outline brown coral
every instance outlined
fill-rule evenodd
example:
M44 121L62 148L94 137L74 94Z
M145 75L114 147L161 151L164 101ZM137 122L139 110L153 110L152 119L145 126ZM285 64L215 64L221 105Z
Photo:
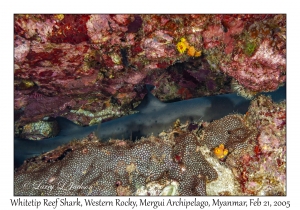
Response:
M206 146L210 149L216 148L223 143L230 153L236 149L240 150L245 147L246 147L248 139L255 135L255 132L246 127L246 126L241 115L229 115L218 120L214 121L204 130L203 141L202 143L208 145Z
M241 193L245 195L286 195L286 141L286 106L285 101L278 103L272 102L271 98L261 95L252 101L248 111L244 117L241 115L230 115L215 121L210 124L204 129L203 142L211 149L222 143L226 145L230 152L228 156L223 160L232 171L240 185Z
M163 140L153 137L148 138L135 143L122 141L122 145L118 139L105 144L97 142L84 142L72 143L72 151L70 151L63 157L49 163L38 160L42 157L36 159L36 162L31 162L24 165L15 173L15 195L114 195L121 194L132 195L139 187L143 186L152 181L157 181L166 179L172 179L179 182L179 193L182 195L206 195L205 186L206 181L211 181L217 179L217 173L209 164L197 148L197 139L194 135L183 133L172 142L164 142ZM66 151L65 150L68 146L61 150ZM180 155L180 159L175 158Z

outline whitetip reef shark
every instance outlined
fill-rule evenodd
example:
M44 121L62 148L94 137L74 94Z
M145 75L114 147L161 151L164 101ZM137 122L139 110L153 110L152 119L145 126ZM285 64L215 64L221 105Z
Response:
M14 161L15 167L19 167L27 159L36 156L54 149L75 139L80 139L85 137L94 131L96 136L103 142L113 139L129 139L136 140L144 136L148 136L152 134L156 136L161 132L170 128L178 118L182 122L199 120L208 121L219 119L231 113L236 113L245 114L249 106L251 101L235 94L227 94L214 96L210 96L169 103L164 103L159 100L150 92L153 86L146 85L148 92L136 109L138 113L133 114L121 117L101 124L100 129L95 126L82 127L62 117L56 117L60 128L60 133L54 137L38 141L16 138L14 140ZM274 102L278 102L286 99L286 85L273 92L263 93L262 94L271 96Z

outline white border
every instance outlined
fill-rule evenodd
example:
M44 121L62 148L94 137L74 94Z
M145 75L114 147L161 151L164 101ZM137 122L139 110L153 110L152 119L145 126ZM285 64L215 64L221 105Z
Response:
M134 0L118 1L114 0L110 1L64 1L60 0L42 1L32 1L17 0L6 3L1 2L0 35L1 48L0 67L1 77L0 86L2 98L1 102L0 115L1 119L0 123L1 139L0 153L1 164L0 203L3 209L12 209L9 199L17 197L13 197L13 91L13 14L18 13L128 13L206 13L283 13L287 14L287 52L288 57L287 62L287 133L288 156L287 165L288 169L287 178L288 187L286 197L260 197L261 200L269 200L270 202L278 200L287 201L291 201L291 207L288 209L299 209L300 199L299 193L300 187L298 178L300 174L300 163L299 158L300 152L299 121L300 103L299 95L300 87L296 87L300 82L300 64L299 54L300 48L299 44L300 40L299 7L291 2L274 0L270 1L257 0L247 1L236 0L232 1L217 0L207 1L165 1L159 0L138 1ZM220 197L223 200L247 200L252 199L249 197ZM206 197L198 199L209 200L215 199L219 197ZM158 200L162 198L150 197L146 200ZM105 197L106 200L115 200L115 197ZM140 198L131 197L132 200L139 200ZM172 209L182 209L182 207L172 207ZM96 208L115 209L113 208L96 207ZM243 209L241 208L233 207L229 209ZM142 208L153 209L153 207L144 207ZM46 198L34 197L40 200ZM55 200L55 197L49 197L49 199ZM263 206L254 208L260 210ZM124 201L129 198L121 197ZM186 199L193 199L192 196ZM207 209L216 209L214 208L204 208ZM123 207L129 209L131 207ZM83 208L75 207L79 209Z

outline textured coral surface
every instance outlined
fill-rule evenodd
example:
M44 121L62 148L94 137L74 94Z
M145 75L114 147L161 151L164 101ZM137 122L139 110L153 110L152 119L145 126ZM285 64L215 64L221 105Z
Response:
M112 141L108 144L94 143L73 143L65 147L60 151L65 157L45 161L45 157L41 157L41 162L37 164L31 164L28 169L23 165L15 175L15 195L132 195L140 186L144 186L148 182L168 179L172 179L179 182L179 194L184 195L205 195L206 191L205 182L217 179L217 174L216 172L197 149L197 138L191 134L182 134L171 142L167 143L154 137L142 140L136 143L132 143L127 141ZM67 150L73 151L66 154ZM41 185L40 189L37 185Z
M194 15L164 15L138 14L98 15L45 14L43 15L14 15L14 93L15 135L23 138L40 139L52 136L58 132L57 127L52 121L43 122L50 117L63 116L80 125L90 125L131 113L133 109L147 93L143 84L152 84L156 87L152 92L162 101L182 100L209 95L227 93L235 90L241 95L251 98L258 92L276 90L286 79L286 14ZM50 195L97 194L104 195L161 194L205 195L207 180L213 187L208 190L213 195L286 195L286 121L285 102L275 104L267 97L260 96L253 101L246 115L230 115L213 122L198 122L181 125L182 131L173 130L166 134L169 138L155 137L148 137L140 142L134 143L116 140L106 144L86 140L80 143L71 143L58 149L30 160L15 172L15 194ZM227 179L228 190L220 185ZM159 193L151 189L161 188ZM31 186L42 186L35 190ZM64 190L73 185L72 190ZM209 164L205 159L210 159Z
M271 99L265 96L260 96L252 101L249 111L244 115L244 122L250 129L255 131L254 135L249 136L247 144L243 146L243 150L237 149L230 154L226 160L226 164L232 169L239 183L243 194L254 195L286 195L286 105L285 101L278 103L273 103Z
M112 140L107 143L100 143L96 137L92 135L80 142L73 142L37 157L27 160L15 173L15 195L22 195L156 195L162 194L173 195L205 195L207 191L207 182L209 195L286 195L286 174L285 101L278 103L273 103L271 99L265 96L260 96L252 102L248 112L244 116L235 114L227 116L208 124L204 122L179 124L181 122L176 122L173 128L166 132L162 132L158 137L149 137L135 143L122 140ZM214 154L214 148L222 144L229 150L228 156L220 158Z
M219 120L214 121L205 129L204 134L203 140L205 145L210 149L215 148L222 144L224 147L229 149L229 153L235 149L241 150L248 143L247 140L255 137L255 131L252 131L244 124L242 116L236 115L229 115Z
M275 15L153 15L148 14L140 15L120 15L98 15L44 14L46 15L14 15L14 78L14 104L16 124L17 128L31 122L35 122L41 120L45 117L65 116L69 119L81 125L87 125L96 123L102 119L109 119L127 114L142 98L145 93L141 88L146 82L156 86L154 93L162 100L179 100L202 96L229 92L231 77L235 78L238 84L253 92L268 91L274 90L285 80L286 64L286 44L285 40L286 22L286 15ZM178 48L178 43L184 43L186 50L181 52Z

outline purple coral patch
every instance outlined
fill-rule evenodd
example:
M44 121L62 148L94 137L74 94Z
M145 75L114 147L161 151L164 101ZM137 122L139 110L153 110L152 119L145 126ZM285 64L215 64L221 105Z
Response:
M194 78L198 81L200 82L204 82L208 76L210 72L210 70L205 69L201 69L197 71L192 71L188 70L187 72Z
M210 79L209 78L206 82L207 89L210 91L211 91L215 90L217 85L216 84L214 80Z
M134 19L128 26L127 34L128 33L137 33L141 27L143 22L142 18L138 15L136 15L135 14Z

